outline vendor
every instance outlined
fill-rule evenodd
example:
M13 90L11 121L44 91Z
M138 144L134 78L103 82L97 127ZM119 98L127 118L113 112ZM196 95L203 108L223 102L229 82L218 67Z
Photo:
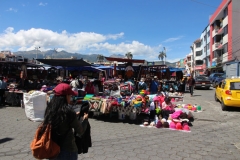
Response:
M165 97L164 102L162 104L162 112L161 110L162 114L162 118L165 118L167 120L169 116L169 114L173 113L174 111L174 106L171 102L171 99L169 97Z

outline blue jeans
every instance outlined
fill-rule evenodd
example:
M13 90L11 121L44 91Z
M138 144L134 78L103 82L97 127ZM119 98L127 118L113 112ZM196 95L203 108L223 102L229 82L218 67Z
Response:
M52 159L49 160L77 160L78 158L78 153L76 152L71 152L64 150L61 149L60 153L56 158Z

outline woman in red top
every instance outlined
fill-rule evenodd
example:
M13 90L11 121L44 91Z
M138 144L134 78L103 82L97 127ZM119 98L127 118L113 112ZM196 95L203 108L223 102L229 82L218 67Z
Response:
M88 94L94 94L94 87L92 83L93 82L88 82L85 88L85 92Z

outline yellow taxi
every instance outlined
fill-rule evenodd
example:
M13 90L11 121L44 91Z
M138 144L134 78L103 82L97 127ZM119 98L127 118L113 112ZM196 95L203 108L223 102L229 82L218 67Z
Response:
M236 77L231 77L233 78L227 78L223 80L218 85L216 88L215 93L215 100L220 102L221 103L222 111L227 110L228 106L231 107L240 107L240 77L234 78Z

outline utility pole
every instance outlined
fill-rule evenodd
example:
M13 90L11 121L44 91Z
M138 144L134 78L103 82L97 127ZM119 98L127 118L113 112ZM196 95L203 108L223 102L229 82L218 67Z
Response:
M37 57L38 52L38 49L41 47L39 46L40 47L35 47L36 53L36 60L38 56Z
M193 72L191 74L194 78L195 76L195 58L194 47L194 43L193 45L189 47L191 48L193 54L192 57L192 62L191 66L192 70L191 72Z

